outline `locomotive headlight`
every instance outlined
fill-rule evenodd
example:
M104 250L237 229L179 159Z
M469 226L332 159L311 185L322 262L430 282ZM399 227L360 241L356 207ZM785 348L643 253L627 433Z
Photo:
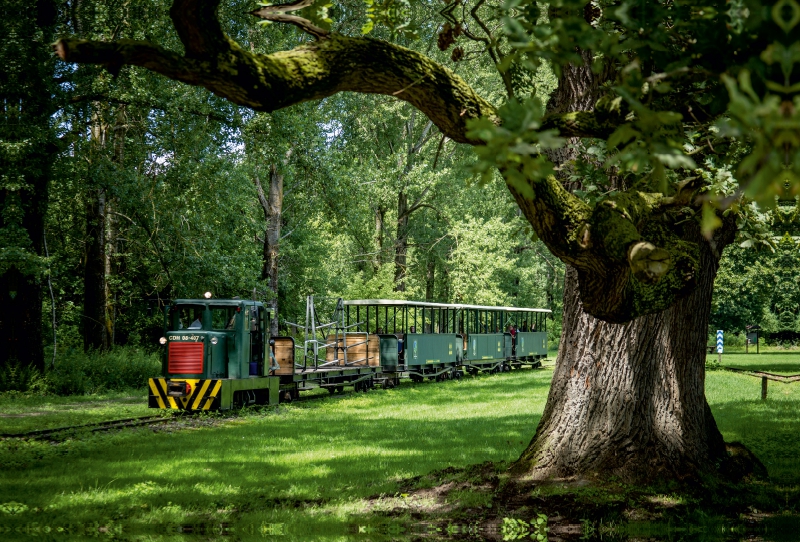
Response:
M209 291L204 293L204 296L206 299L210 299L212 297L212 293Z
M212 337L210 341L212 345L216 345L218 342L218 341L217 337Z
M166 337L162 337L159 339L159 343L162 345L164 345L168 342L167 341Z

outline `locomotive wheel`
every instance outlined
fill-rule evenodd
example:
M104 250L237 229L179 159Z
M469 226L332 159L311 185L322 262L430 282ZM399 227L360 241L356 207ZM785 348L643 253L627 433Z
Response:
M461 380L461 379L463 376L463 372L459 370L456 370L454 374L454 379L457 380Z
M340 392L340 393L344 390L344 386L340 386L342 385L335 387L336 392Z
M332 395L336 392L335 387L330 386L332 387L328 387L327 389L330 395Z
M281 402L287 403L291 403L293 399L293 395L291 390L285 390L283 393Z

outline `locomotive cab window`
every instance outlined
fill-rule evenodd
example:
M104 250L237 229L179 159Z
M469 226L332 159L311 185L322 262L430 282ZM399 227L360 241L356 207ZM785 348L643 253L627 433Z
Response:
M212 321L212 328L215 330L233 330L235 325L235 317L236 311L235 307L211 307Z
M170 331L177 331L187 329L203 329L203 315L205 307L201 305L181 305L174 308L171 312L170 327Z

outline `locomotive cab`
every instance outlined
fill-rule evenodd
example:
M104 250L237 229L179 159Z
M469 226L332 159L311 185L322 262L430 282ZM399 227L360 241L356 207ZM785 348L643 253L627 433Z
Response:
M261 302L241 300L182 299L165 309L165 333L160 342L165 346L162 363L163 378L150 380L150 407L195 410L214 408L231 408L237 404L270 403L270 365L268 331L269 313Z

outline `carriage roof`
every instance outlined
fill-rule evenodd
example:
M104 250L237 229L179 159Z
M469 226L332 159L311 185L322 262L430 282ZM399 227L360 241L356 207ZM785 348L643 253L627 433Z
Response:
M378 299L366 299L362 300L343 300L344 306L386 306L409 307L440 309L449 309L486 310L508 312L523 312L546 313L551 313L552 311L548 309L517 307L506 307L460 304L450 304L425 302L402 300Z

